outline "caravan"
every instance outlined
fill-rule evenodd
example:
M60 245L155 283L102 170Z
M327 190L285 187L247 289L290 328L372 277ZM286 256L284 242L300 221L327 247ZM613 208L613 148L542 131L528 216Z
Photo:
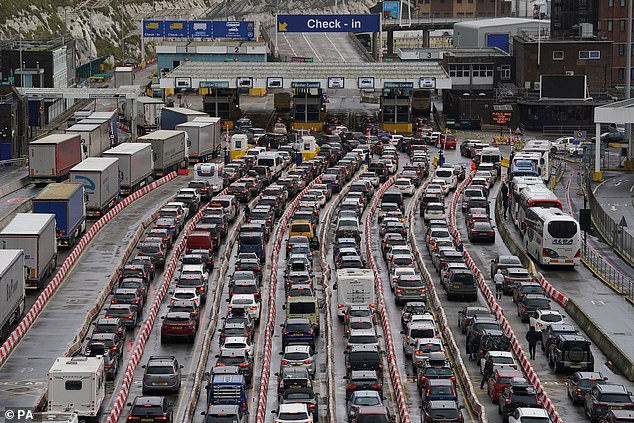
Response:
M48 412L76 412L79 416L94 417L100 413L105 396L105 373L103 357L61 357L56 359L48 374Z
M194 180L205 180L209 182L213 194L217 194L225 188L225 183L223 173L223 165L216 163L197 163L194 167Z

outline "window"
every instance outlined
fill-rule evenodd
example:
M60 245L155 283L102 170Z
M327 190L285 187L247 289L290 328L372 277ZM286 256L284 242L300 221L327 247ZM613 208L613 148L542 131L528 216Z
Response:
M624 70L623 68L619 68L618 71L618 79L619 81L623 81L624 79Z
M613 30L613 22L612 20L608 20L607 23L607 30L608 32L612 32Z
M626 3L626 1L624 0L620 0L620 5L621 7L625 7Z
M614 3L614 1L612 0L608 0L608 7L613 7Z
M502 65L501 68L501 79L504 80L510 80L511 78L511 66L509 65Z
M619 56L624 56L625 52L625 45L623 44L619 44L618 47L618 52Z
M564 51L553 51L553 60L564 60Z
M619 30L622 32L624 32L626 27L626 21L624 20L620 20L619 23Z
M599 51L579 51L579 59L586 60L599 60L601 56Z
M82 381L80 380L69 380L65 381L65 390L70 391L77 391L82 389Z

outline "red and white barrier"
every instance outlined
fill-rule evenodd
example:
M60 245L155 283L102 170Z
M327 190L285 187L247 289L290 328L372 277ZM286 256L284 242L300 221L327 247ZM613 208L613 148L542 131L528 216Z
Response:
M474 274L489 306L500 322L505 332L509 337L511 341L513 351L519 362L528 380L535 388L538 393L542 395L542 404L550 415L553 423L563 423L563 420L556 410L552 401L546 392L537 374L533 368L516 335L511 325L504 315L504 310L497 302L493 293L487 283L483 274L477 266L466 248L464 248L465 261ZM463 190L473 177L473 173L470 173L456 191L451 202L449 215L450 229L457 242L461 245L462 239L455 223L455 212L458 199Z
M67 258L63 262L61 267L50 282L41 293L31 308L16 328L10 335L0 348L0 367L6 362L12 352L23 338L47 304L64 279L68 272L78 260L88 244L107 223L113 219L116 215L133 202L162 185L172 180L176 177L176 173L172 172L164 177L142 188L124 199L98 220L86 233L77 244Z
M390 319L385 304L385 298L383 290L383 286L379 272L375 262L372 247L372 236L371 231L372 219L382 195L394 182L396 178L392 177L385 183L381 186L374 196L367 215L365 223L366 253L370 267L373 271L377 294L377 308L380 314L384 333L384 339L386 347L386 355L390 377L395 393L399 416L402 423L412 423L411 417L407 403L396 357L396 351L390 325Z
M266 412L268 397L268 388L270 380L271 356L273 337L276 319L277 266L279 258L279 253L282 247L282 239L287 225L299 203L302 196L315 184L321 182L321 175L311 182L298 194L282 217L275 233L275 241L271 258L271 271L269 291L267 319L264 334L264 340L262 368L260 376L260 382L255 417L256 423L265 423L266 419Z

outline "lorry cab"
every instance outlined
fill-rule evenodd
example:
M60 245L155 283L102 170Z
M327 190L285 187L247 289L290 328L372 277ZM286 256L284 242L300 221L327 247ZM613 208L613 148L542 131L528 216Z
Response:
M238 133L231 136L230 143L230 160L241 159L251 147L249 144L249 140L247 135L242 133Z
M319 153L320 149L314 136L306 135L301 137L301 142L302 162L310 160L314 158Z

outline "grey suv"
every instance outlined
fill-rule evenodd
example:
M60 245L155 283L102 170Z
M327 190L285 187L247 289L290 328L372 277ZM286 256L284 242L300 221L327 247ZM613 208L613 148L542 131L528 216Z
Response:
M177 393L180 389L181 385L181 370L183 367L174 356L150 356L147 364L141 367L145 368L142 385L143 396L150 392L173 392Z
M231 404L216 404L212 405L209 405L206 412L200 413L205 416L203 423L223 423L227 422L238 423L247 423L247 413L242 410L239 405Z
M559 334L551 344L548 351L548 356L549 366L555 369L555 373L565 369L570 369L590 371L594 371L594 359L590 347L591 343L583 336L572 334Z

